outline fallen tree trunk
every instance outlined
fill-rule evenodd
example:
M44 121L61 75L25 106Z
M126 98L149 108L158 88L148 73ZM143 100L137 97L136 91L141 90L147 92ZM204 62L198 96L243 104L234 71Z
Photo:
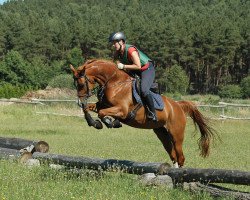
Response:
M183 188L183 189L196 194L205 192L211 194L209 195L216 198L221 197L226 197L231 199L244 200L250 200L250 193L246 192L243 192L236 190L231 189L216 185L212 184L202 184L198 182L192 182L188 183L184 182L184 183L177 185L179 188ZM174 185L171 177L167 175L156 175L153 173L149 173L139 176L139 180L143 185L148 186L164 186L170 189L174 188L175 186Z
M134 174L155 173L160 173L162 168L162 164L160 163L140 162L136 162L127 160L107 159L80 157L67 156L54 154L47 154L35 152L32 157L38 159L42 159L57 164L64 165L68 167L73 167L91 169L97 170L100 169L104 170L117 169L121 170L125 172ZM179 168L166 168L161 174L169 175L175 183L190 182L213 183L229 183L246 185L250 185L250 172L244 172L236 170L210 169Z
M13 149L4 148L0 147L0 159L18 159L20 157L20 153L19 150Z
M216 198L221 197L226 197L235 199L240 200L250 200L250 193L233 190L212 184L206 185L201 184L201 183L196 182L194 183L186 183L184 189L194 193L200 192L204 192L208 193L212 196Z
M204 169L193 169L187 168L185 169L165 168L165 172L162 174L166 174L172 178L173 182L189 182L184 184L184 189L188 190L192 192L205 192L209 193L212 197L228 197L233 198L239 200L250 200L250 194L246 192L242 192L233 190L210 184L206 185L196 182L195 183L191 180L198 179L202 182L218 182L239 184L243 184L250 185L247 181L250 177L249 172L243 172L232 170ZM98 170L102 169L103 170L116 169L123 170L124 172L136 174L153 173L158 173L161 171L162 165L161 163L154 163L144 162L142 163L125 160L107 159L97 159L82 157L76 157L51 154L35 152L32 157L38 159L43 160L57 164L66 165L64 166ZM0 159L20 159L20 154L18 150L5 148L0 148ZM221 172L224 177L226 173L227 179L220 178ZM240 176L246 176L241 182ZM202 172L206 172L206 175L202 174ZM162 181L164 185L166 181ZM219 176L215 179L214 176ZM212 172L215 175L211 175Z
M67 167L71 167L82 168L97 170L101 169L104 170L119 169L128 173L136 174L153 173L157 173L161 163L155 163L145 162L141 163L127 160L107 159L91 158L85 157L67 156L55 154L48 154L36 152L31 156L34 157L32 158L45 160L49 162L53 162L54 164L58 164L63 165Z
M212 183L229 183L246 185L250 185L250 172L245 172L237 170L214 169L203 169L185 168L181 168L179 169L169 169L163 174L166 174L170 176L176 182L191 182Z
M0 147L4 148L15 149L19 150L26 147L30 145L34 145L34 146L36 145L38 141L26 140L27 139L16 138L12 138L0 137Z

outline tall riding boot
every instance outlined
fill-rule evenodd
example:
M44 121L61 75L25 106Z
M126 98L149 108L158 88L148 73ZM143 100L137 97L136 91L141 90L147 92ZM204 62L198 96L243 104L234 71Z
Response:
M153 99L151 94L149 92L149 94L145 96L145 102L148 108L147 117L148 119L153 121L156 122L157 120L157 118L154 105Z

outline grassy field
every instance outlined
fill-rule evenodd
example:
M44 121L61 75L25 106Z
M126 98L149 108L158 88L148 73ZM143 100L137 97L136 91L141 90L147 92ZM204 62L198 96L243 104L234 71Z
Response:
M79 109L74 105L35 106L31 105L13 105L0 105L0 136L25 138L35 140L44 140L48 142L50 146L50 152L60 154L73 155L97 158L111 158L150 162L170 162L170 158L166 154L161 144L151 130L135 129L124 125L123 128L111 130L106 128L99 130L89 127L83 119L78 117L69 117L52 115L38 114L36 112L53 112L67 114L79 114ZM186 192L177 190L168 190L164 187L143 187L138 181L136 176L119 173L106 173L99 177L84 174L79 176L65 172L56 172L44 166L39 168L32 169L28 169L16 163L11 163L7 161L0 161L0 200L6 199L10 200L19 199L124 199L213 199L206 194L190 194ZM211 156L205 160L199 156L197 141L199 134L194 135L194 127L190 120L187 125L184 146L184 153L186 157L185 167L204 168L236 169L239 170L250 171L250 154L249 141L250 125L249 121L229 121L212 121L214 127L219 133L223 143L217 142L212 146ZM249 186L238 186L228 185L232 188L250 192Z

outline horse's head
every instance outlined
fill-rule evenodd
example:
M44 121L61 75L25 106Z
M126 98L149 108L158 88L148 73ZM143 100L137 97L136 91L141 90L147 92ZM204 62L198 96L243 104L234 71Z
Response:
M78 103L83 109L86 108L87 103L87 99L92 95L92 92L91 92L95 85L95 82L93 78L89 76L86 75L85 71L85 67L84 65L76 69L71 65L70 64L70 68L72 71L73 72L74 84L77 90L77 95L79 99L79 101Z
M80 105L84 108L86 107L88 96L89 98L92 94L91 90L92 91L95 87L97 83L100 87L105 88L109 85L114 85L118 78L120 82L127 80L127 78L130 76L122 70L120 70L117 68L115 63L110 61L104 60L89 60L86 62L81 66L76 69L71 65L70 66L71 69L73 73L75 86L76 86L78 96L80 101Z

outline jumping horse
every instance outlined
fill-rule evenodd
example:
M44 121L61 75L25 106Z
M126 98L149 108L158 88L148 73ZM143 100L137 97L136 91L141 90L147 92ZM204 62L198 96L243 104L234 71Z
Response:
M198 141L201 156L206 157L209 155L211 141L214 137L214 130L209 124L206 118L200 113L195 104L189 101L179 101L177 102L167 97L161 95L164 105L163 110L156 110L158 121L154 122L147 119L146 114L147 110L142 106L139 107L132 94L132 85L134 78L124 71L117 68L115 63L107 60L89 60L85 63L76 69L71 64L70 67L73 73L74 82L77 90L77 95L79 100L79 104L82 108L88 125L100 129L103 127L102 122L109 128L113 128L120 127L120 122L127 125L137 128L148 129L153 129L153 130L163 145L173 163L174 167L183 167L185 159L182 148L186 123L186 114L190 116L196 128L197 124L201 135ZM87 100L94 92L97 86L98 88L98 103L88 103ZM99 119L95 120L91 117L89 111L93 111L97 113Z

